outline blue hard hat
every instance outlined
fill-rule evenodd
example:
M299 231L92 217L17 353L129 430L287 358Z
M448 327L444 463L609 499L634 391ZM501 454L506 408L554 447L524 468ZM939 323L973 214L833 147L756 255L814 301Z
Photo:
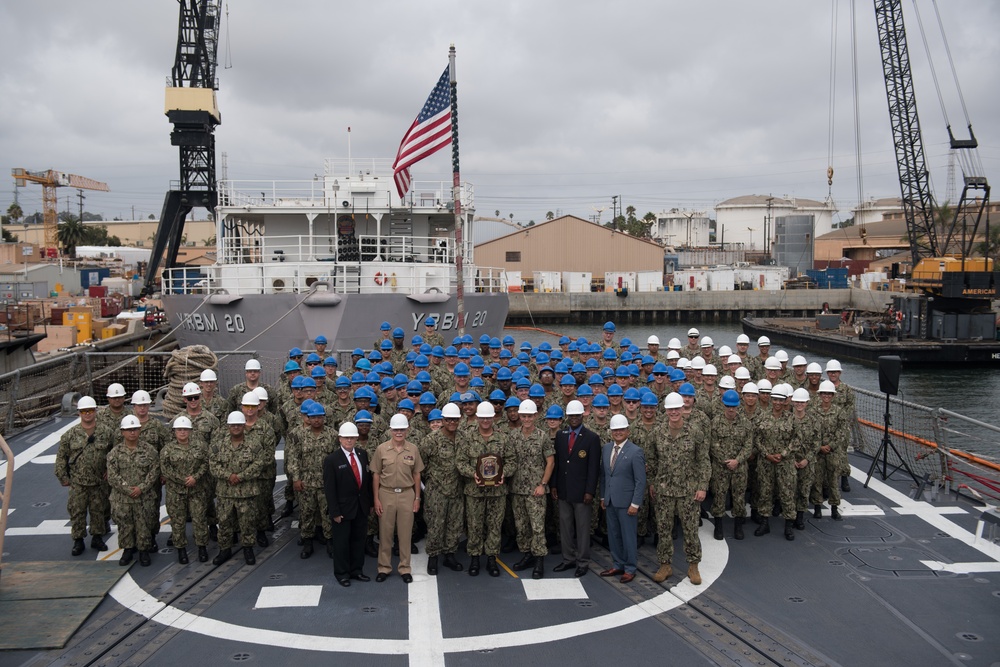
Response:
M527 377L522 376L517 379L515 386L519 389L522 388L529 388L530 390L531 382Z
M359 410L354 416L353 420L355 424L360 423L373 423L373 418L371 413L367 410Z
M613 384L607 388L607 396L624 396L624 391L620 385L616 384Z
M301 368L297 362L289 360L284 366L283 372L285 373L292 372L296 372L301 371Z
M637 345L633 344L629 346L628 351L633 355L634 359L636 355L640 353L640 349Z
M317 384L315 380L311 377L302 377L302 388L316 388Z
M570 372L575 373L585 373L587 369L583 363L578 362L574 363Z
M623 337L619 344L619 347L628 348L632 345L632 343L630 339L626 337Z
M576 382L575 378L570 374L567 373L561 378L560 383L561 386L575 386Z
M590 385L603 385L603 379L599 373L596 373L589 376L588 383Z
M656 360L652 356L646 355L641 358L641 364L642 366L654 364Z
M365 382L369 384L379 384L382 378L375 372L371 372L365 375Z
M552 346L548 341L544 341L538 345L538 350L546 352L550 352L552 350Z
M458 351L455 346L448 346L444 351L444 357L458 357Z
M526 352L519 352L516 358L522 363L528 363L531 359L530 355Z
M512 379L512 374L509 368L502 367L496 371L496 377L497 381L504 381Z
M428 358L425 355L421 354L416 356L414 360L414 366L417 368L427 368L430 363Z
M368 354L366 358L371 362L381 362L383 359L383 355L377 350L373 350Z
M504 345L511 345L515 344L515 340L512 336L508 335L505 335L502 341L503 346Z
M300 406L300 413L307 416L309 411L310 407L316 403L313 399L305 399Z
M314 352L309 354L306 358L306 363L322 363L322 357L317 353Z
M489 377L493 376L494 372L494 369L489 365L488 365L483 368L482 375L485 377Z
M559 360L563 359L564 355L561 349L552 350L550 354L550 359L555 360Z
M472 391L468 391L461 394L460 398L460 402L464 403L481 402L478 394Z
M638 365L633 363L627 366L629 372L632 377L640 377L640 370Z
M501 350L500 351L499 357L501 360L506 359L511 359L513 356L510 350L508 350L505 348Z
M392 329L392 327L390 323L386 321L385 321L381 323L380 328L381 331L388 331Z
M453 373L457 377L464 377L470 375L470 369L468 365L460 361L455 367Z
M507 398L504 405L504 408L519 407L522 401L515 396L510 396L512 397Z
M432 352L433 348L429 343L423 343L419 349L419 354L426 356L430 356Z
M638 389L631 387L624 391L623 396L624 400L631 401L637 401L641 399Z
M482 334L479 339L479 344L482 345L489 345L491 338L488 334Z
M429 372L425 371L421 371L416 374L415 379L423 384L427 384L432 382L432 378Z
M543 398L545 395L545 391L543 386L539 384L532 384L529 389L529 397L534 398Z
M599 369L600 365L597 359L589 358L584 365L587 371L595 370Z
M601 354L602 350L601 346L597 343L590 343L587 347L586 352L590 354Z
M582 336L575 341L580 345L587 345L589 344L589 340Z
M461 394L458 392L453 392L449 398L449 402L456 403L460 403L461 401Z
M470 345L474 343L474 340L471 334L465 333L467 334L462 335L461 338L463 344L467 344Z
M380 391L384 392L395 387L393 378L390 377L386 377L381 380L380 387Z
M682 396L695 396L696 392L695 388L691 383L685 382L678 387L678 393Z
M303 385L302 383L306 379L302 376L298 376L292 379L290 387L293 389L301 389Z
M608 331L612 332L616 331L616 327L614 323L610 321L609 321L605 323L603 327L604 331Z
M423 393L424 389L422 383L417 380L412 380L407 384L406 389L407 393L413 393L418 395Z
M438 358L443 358L445 355L444 348L439 345L432 347L431 355Z
M485 367L485 362L482 357L477 355L473 357L469 362L470 368L477 368L481 369Z
M331 366L336 367L338 366L338 362L335 356L331 356L326 358L323 362L325 366Z
M429 317L424 321L425 326L432 327L436 326L436 319L433 317Z
M396 328L392 330L392 337L395 338L402 338L406 335L402 328L398 327L396 327Z
M654 406L654 407L658 405L658 398L653 392L649 391L641 396L640 401L641 406Z
M501 340L496 337L492 337L489 342L489 347L492 349L499 349L502 345Z
M413 345L418 346L422 345L424 341L423 340L422 336L418 335L414 335L411 340L411 346Z
M308 410L306 414L309 417L322 416L326 416L326 411L324 407L321 403L317 402L313 402L313 404L309 406Z
M547 410L545 414L545 419L564 419L564 411L560 406L556 405L551 405Z
M472 358L474 354L471 349L464 347L458 351L458 355L460 359L464 360L468 360Z
M397 405L397 410L406 410L415 411L415 406L412 400L408 398L401 399Z
M627 366L619 366L615 372L615 376L625 378L630 377L630 373Z
M627 351L623 351L620 357L620 361L624 363L633 361L632 360L632 354Z
M558 344L561 345L570 343L571 341L569 337L564 335L559 338Z
M410 351L406 353L405 358L406 363L413 363L418 355L412 351Z
M485 388L485 383L481 377L473 377L470 381L469 388Z
M601 393L595 395L592 403L593 407L610 407L610 403L608 398L606 394Z
M543 351L539 351L535 358L536 363L540 365L545 365L550 361L550 357L547 353Z
M355 390L353 398L356 400L361 399L366 399L371 400L375 398L375 394L370 388L366 386L362 386Z
M652 373L657 374L669 374L669 367L662 362L656 362L652 370Z
M335 388L349 388L351 384L350 380L345 376L342 375L337 378L335 382Z
M405 388L409 381L409 379L406 375L402 374L397 374L393 377L394 381L394 385L396 389Z
M612 360L617 359L617 354L614 349L609 347L609 348L605 349L602 355L603 358L607 360Z
M600 372L602 378L615 377L615 370L609 367L603 367Z
M311 374L311 378L325 378L327 375L325 368L321 366L317 366L312 369Z
M495 401L505 401L507 397L505 393L502 390L496 389L489 394L488 400L492 402Z
M569 343L568 348L569 351L571 352L579 350L580 346L579 342L574 341L574 342Z
M555 372L564 374L570 372L570 367L565 361L558 363L555 367Z
M731 389L724 392L722 396L722 401L725 407L738 407L740 404L740 395L734 390Z
M670 377L670 382L686 381L686 372L680 369L675 368L671 370Z
M442 411L439 409L433 409L428 413L427 420L430 421L438 421L443 419Z
M522 364L519 360L515 359L512 359L508 362L507 367L511 369L515 369L520 368Z
M355 368L360 371L366 371L366 372L371 370L371 364L369 360L363 358L356 361Z
M303 352L299 347L294 347L290 349L288 354L289 358L303 357Z
M327 337L326 339L325 335L319 335L321 336L317 336L314 342L317 344L327 344L328 342Z
M531 343L527 341L523 341L519 346L519 350L527 352L532 350L533 347Z
M365 374L360 371L355 371L351 376L350 380L352 384L364 384L365 380Z
M454 337L451 344L455 347L457 348L462 346L463 344L463 337L459 335Z
M393 345L392 341L385 339L387 340L383 340L380 344L380 349L384 350L388 350L392 349Z
M583 397L588 396L593 396L594 394L593 389L589 385L585 384L578 387L577 392L577 396Z

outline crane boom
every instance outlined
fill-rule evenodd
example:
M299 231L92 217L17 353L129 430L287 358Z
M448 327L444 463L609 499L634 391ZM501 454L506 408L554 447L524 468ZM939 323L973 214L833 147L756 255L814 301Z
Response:
M36 171L31 171L21 168L15 168L11 170L17 187L24 187L28 182L39 183L43 189L43 225L46 248L58 248L58 217L56 188L61 187L72 187L78 189L94 190L108 192L109 188L106 183L73 174L68 174L54 170Z

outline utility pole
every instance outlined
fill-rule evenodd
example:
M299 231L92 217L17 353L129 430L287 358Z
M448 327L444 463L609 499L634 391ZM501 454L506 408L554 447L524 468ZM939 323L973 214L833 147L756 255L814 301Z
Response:
M613 211L612 218L612 228L617 230L617 202L618 196L612 196Z
M82 189L78 189L79 213L79 220L82 226L83 220L83 216L84 204L85 196Z

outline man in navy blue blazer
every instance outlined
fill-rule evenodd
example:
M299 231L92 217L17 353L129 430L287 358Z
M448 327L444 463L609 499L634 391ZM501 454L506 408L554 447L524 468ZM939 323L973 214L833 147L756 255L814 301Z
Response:
M606 511L609 544L613 561L612 568L600 572L600 576L608 577L621 575L621 583L628 583L634 579L637 565L637 515L647 488L645 459L641 448L628 439L629 431L628 419L623 415L614 415L609 424L612 442L604 444L602 449L601 504Z
M352 580L366 582L371 579L363 572L365 538L369 516L373 507L373 488L367 452L356 447L359 435L356 425L351 422L344 422L339 429L339 447L325 457L323 464L324 488L333 529L332 550L335 577L342 586L349 587Z

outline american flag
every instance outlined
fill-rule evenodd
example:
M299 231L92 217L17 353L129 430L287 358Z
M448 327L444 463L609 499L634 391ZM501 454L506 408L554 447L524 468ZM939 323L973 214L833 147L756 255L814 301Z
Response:
M393 166L394 178L399 196L404 197L410 186L411 182L409 167L450 144L452 126L451 122L450 87L449 67L445 69L417 117L403 137Z

